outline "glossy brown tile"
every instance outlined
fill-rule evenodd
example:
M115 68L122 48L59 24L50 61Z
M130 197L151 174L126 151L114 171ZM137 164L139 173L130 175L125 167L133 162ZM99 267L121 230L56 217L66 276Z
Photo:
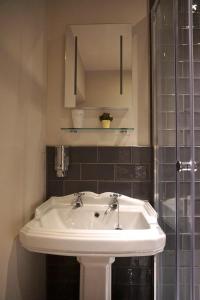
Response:
M131 196L131 183L123 182L117 182L111 181L113 182L103 181L99 181L98 184L98 193L109 192L114 192L128 196Z
M105 164L82 164L81 167L81 179L84 180L114 180L114 167L113 165Z
M69 150L70 159L70 163L96 163L97 161L97 147L86 147L82 146L84 147L70 147Z
M131 163L131 147L98 147L98 162L103 163Z
M151 182L136 182L132 183L132 197L135 198L143 200L147 200L151 202L153 204L152 200L153 196L153 183Z
M75 193L85 191L89 191L97 193L97 181L72 181L68 180L70 181L64 181L63 184L63 194L66 195Z
M80 164L72 164L70 163L67 171L64 177L58 177L57 178L55 169L54 164L48 164L47 167L47 174L48 180L56 180L60 181L67 180L80 180Z
M153 155L152 150L150 147L132 147L132 163L142 164L147 163L151 163Z
M147 163L147 165L121 165L121 164L115 166L115 176L116 180L121 181L144 181L149 180L150 176L150 167Z

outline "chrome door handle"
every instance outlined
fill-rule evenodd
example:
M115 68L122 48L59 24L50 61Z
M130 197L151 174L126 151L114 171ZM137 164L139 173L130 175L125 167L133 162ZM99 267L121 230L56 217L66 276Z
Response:
M178 172L183 172L192 171L192 161L187 162L177 161L176 166L177 173ZM194 170L196 173L197 169L197 164L198 163L194 162Z

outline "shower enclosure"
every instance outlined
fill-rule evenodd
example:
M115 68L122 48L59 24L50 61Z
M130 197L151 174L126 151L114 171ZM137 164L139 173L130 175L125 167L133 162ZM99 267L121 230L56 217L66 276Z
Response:
M155 299L160 300L200 300L200 168L199 164L200 158L200 1L182 0L160 0L155 3L151 13L152 35L152 70L153 104L154 157L155 183L154 189L155 201L155 206L159 214L159 221L167 236L166 250L156 258L155 276L156 278Z

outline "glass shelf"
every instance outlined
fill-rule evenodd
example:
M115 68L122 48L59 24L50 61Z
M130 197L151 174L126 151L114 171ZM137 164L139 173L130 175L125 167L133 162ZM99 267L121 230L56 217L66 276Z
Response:
M61 128L61 130L70 131L68 132L74 133L86 131L95 131L104 132L102 131L107 132L112 132L114 131L122 133L126 133L130 131L132 131L135 129L133 128L104 128L98 127L100 128Z
M76 109L91 110L103 110L107 111L105 110L112 111L126 111L130 108L128 107L108 107L104 106L106 107L90 106L92 107L88 106L78 106L73 109Z

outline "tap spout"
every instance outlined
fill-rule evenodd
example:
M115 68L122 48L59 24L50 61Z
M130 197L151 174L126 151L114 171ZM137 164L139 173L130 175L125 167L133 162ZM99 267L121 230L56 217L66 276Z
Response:
M80 193L76 193L74 194L75 198L73 201L72 205L74 209L76 208L83 207L83 202L82 197L85 193L78 192Z

